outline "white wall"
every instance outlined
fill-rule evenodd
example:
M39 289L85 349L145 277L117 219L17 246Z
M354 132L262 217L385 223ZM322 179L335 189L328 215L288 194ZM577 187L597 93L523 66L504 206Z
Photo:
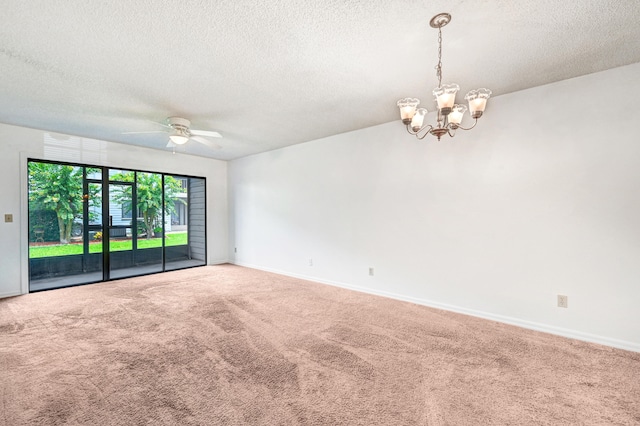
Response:
M432 138L419 141L407 134L399 121L232 161L229 167L230 221L230 255L235 263L363 290L619 347L640 351L640 140L637 124L640 120L640 63L491 99L486 114L475 129L439 143ZM568 295L569 309L555 307L557 294ZM374 276L368 276L368 267L375 268Z
M100 165L207 177L207 203L208 207L207 228L208 235L207 260L209 264L226 262L228 258L227 162L221 161L127 145L84 138L56 136L57 140L45 131L0 124L0 211L0 298L26 292L27 274L27 246L26 163L27 158L73 162L83 164ZM14 214L14 223L4 223L4 214Z

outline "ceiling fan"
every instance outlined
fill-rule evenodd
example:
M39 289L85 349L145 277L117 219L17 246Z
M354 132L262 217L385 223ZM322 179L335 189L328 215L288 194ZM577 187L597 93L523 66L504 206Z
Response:
M167 130L161 131L126 132L122 134L141 134L167 132L169 135L169 141L166 147L173 148L178 145L185 145L190 139L213 149L221 149L220 145L204 137L211 137L220 138L223 136L219 133L214 131L198 130L190 128L190 120L178 117L167 117L166 123L157 123L167 128Z

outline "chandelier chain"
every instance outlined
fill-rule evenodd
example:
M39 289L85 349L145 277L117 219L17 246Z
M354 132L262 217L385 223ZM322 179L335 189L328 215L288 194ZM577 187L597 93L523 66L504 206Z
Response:
M442 87L442 60L441 62L442 56L442 34L441 27L438 27L438 63L436 66L436 75L438 79L438 86L436 87Z

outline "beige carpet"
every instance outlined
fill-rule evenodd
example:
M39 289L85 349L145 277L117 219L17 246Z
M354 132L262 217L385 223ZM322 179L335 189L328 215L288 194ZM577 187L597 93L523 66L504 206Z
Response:
M230 265L198 268L95 285L57 290L0 300L0 424L7 425L327 425L640 425L640 355L411 304Z

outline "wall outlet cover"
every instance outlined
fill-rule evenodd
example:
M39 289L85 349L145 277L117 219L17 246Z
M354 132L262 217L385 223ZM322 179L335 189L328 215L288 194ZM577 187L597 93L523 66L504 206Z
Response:
M560 307L564 308L568 308L568 296L564 295L558 295L557 298L557 306Z

